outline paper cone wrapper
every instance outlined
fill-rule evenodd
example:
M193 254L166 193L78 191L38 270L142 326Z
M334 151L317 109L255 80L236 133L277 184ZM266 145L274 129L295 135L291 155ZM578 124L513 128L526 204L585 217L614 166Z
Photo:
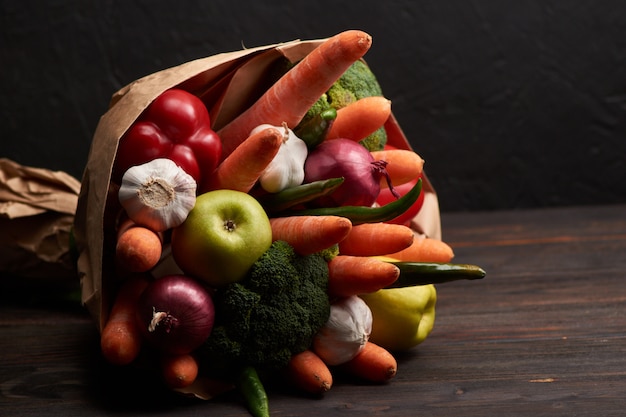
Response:
M174 87L183 89L196 95L203 100L210 112L213 130L217 130L247 108L267 87L267 74L278 61L286 58L292 62L299 61L324 40L295 41L220 54L188 62L147 76L131 83L113 95L109 109L101 118L95 132L82 180L75 220L75 233L79 257L77 266L82 288L82 300L101 330L106 321L115 287L118 283L114 265L115 230L116 220L120 210L115 187L111 185L111 174L119 140L147 106L163 92ZM412 222L412 228L418 233L440 239L441 235L439 208L436 194L428 179L424 177L423 190L425 197L423 208ZM392 114L386 125L389 144L400 148L411 149L410 144Z

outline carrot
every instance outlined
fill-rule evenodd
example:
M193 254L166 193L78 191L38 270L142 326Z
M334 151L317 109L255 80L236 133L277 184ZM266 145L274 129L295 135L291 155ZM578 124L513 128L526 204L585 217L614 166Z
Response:
M384 125L391 113L391 103L387 98L380 96L373 96L369 97L365 97L351 103L344 107L337 110L337 115L327 135L327 139L344 138L359 141L363 139Z
M293 67L267 90L254 104L233 120L217 131L222 141L223 158L228 156L249 134L254 127L264 123L278 126L285 122L289 128L293 128L298 124L309 109L353 63L362 57L370 48L372 41L371 35L357 30L347 30L325 40Z
M339 242L339 252L344 255L363 256L371 256L384 255L392 252L396 252L407 248L411 245L414 239L414 232L407 226L397 224L381 223L362 223L364 224L354 225L346 238Z
M146 277L133 276L123 283L116 296L109 316L101 334L101 350L106 360L112 364L119 365L127 365L136 359L141 349L142 341L142 337L135 320L135 310L139 297L148 284Z
M329 268L329 283L327 293L332 297L343 297L373 292L386 287L390 285L398 279L400 272L398 267L392 264L379 259L367 257L343 255L338 255L331 260L328 264Z
M449 262L453 259L454 255L452 248L447 244L441 240L420 236L416 236L412 244L407 248L397 252L384 255L401 261L420 262L440 262L444 263Z
M284 132L276 128L268 128L249 136L246 140L221 162L212 175L206 187L203 187L205 191L217 189L230 189L245 192L249 192L278 152L284 140Z
M155 266L158 262L162 253L162 235L148 228L134 224L132 221L128 220L123 223L118 232L116 247L116 260L119 266L128 271L133 272L146 272Z
M176 389L184 388L192 384L197 378L199 367L197 360L192 354L183 354L181 355L166 355L161 358L160 367L161 365L161 374L165 383L169 388Z
M372 342L368 341L360 352L354 358L349 361L339 365L340 369L347 373L371 382L380 383L387 382L395 376L397 372L397 362L393 355L386 349Z
M285 370L287 380L298 388L305 392L316 395L322 394L331 389L333 381L332 375L328 367L317 354L310 350L305 350L303 352L293 355Z
M375 160L383 160L387 162L386 169L390 177L392 185L400 185L411 181L419 177L422 173L424 164L424 160L414 151L403 149L387 149L383 150L370 152ZM381 179L380 187L388 187L387 179Z
M323 216L291 216L271 218L270 221L274 241L279 240L283 240L290 244L294 249L296 253L303 255L311 254L330 247L336 244L345 238L352 228L352 224L350 220L344 217L327 215Z

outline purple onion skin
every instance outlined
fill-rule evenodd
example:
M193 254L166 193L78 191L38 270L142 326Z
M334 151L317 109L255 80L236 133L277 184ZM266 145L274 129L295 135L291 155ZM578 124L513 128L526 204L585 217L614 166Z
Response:
M169 354L183 354L190 353L201 345L209 336L213 328L215 313L214 304L210 293L204 286L194 279L183 275L167 275L150 283L141 296L137 312L137 318L138 324L147 342L156 349ZM156 312L160 314L161 319L151 332L149 328Z
M344 177L344 183L330 195L316 199L312 204L321 207L352 206L372 206L380 192L380 181L383 176L371 153L360 144L352 140L339 138L327 140L323 142L310 152L305 163L305 183L331 178Z

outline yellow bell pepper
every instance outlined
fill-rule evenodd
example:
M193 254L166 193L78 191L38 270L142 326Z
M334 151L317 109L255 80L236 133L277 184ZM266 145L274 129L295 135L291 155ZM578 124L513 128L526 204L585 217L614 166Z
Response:
M373 293L360 295L370 308L373 318L372 330L369 340L391 351L407 350L423 342L433 329L435 318L435 308L437 297L435 286L433 284L398 288L382 289Z

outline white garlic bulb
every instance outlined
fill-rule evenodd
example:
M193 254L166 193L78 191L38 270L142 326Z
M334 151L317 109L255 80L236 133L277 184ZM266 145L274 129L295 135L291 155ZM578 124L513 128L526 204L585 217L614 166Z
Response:
M348 361L357 355L362 349L369 338L371 332L373 319L371 311L367 304L359 296L350 296L333 302L330 309L330 316L326 324L316 334L313 341L313 349L327 365L338 365Z
M171 160L166 158L158 158L144 164L131 167L124 173L118 195L119 200L131 220L138 224L159 232L179 225L187 218L189 211L195 206L197 184L193 178Z

